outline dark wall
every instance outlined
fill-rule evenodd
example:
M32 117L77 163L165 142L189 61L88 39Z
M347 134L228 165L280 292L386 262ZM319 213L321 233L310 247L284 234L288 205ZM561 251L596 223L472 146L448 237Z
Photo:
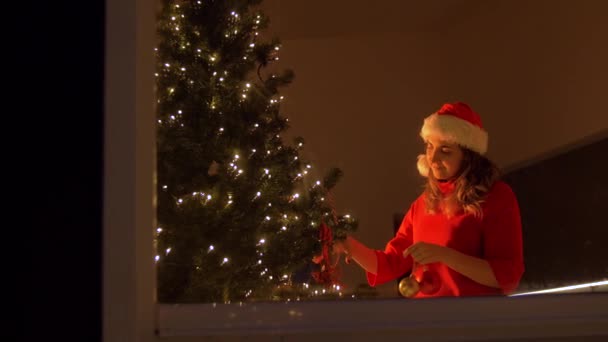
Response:
M19 210L7 213L9 217L18 217L19 224L6 226L11 231L18 231L19 239L9 243L15 246L10 264L19 264L17 276L7 272L2 278L17 285L19 295L9 297L17 301L18 314L25 326L7 326L7 332L18 337L10 340L43 341L59 338L64 341L101 341L101 279L103 146L103 93L105 0L77 1L36 3L26 2L19 3L20 8L13 11L20 22L10 26L16 28L6 35L18 37L16 45L5 44L7 55L18 56L17 61L6 70L15 74L16 81L9 86L18 93L5 101L16 104L16 110L4 110L3 114L17 118L17 125L3 125L6 134L11 136L10 143L4 147L15 152L18 162L10 167L18 170L16 177L8 180L4 186L16 186L17 203ZM23 221L30 223L24 227Z
M504 178L512 187L517 196L521 210L523 229L525 262L526 268L520 288L526 287L531 289L552 287L601 280L607 277L608 273L608 204L608 133L598 140L572 149L507 173Z

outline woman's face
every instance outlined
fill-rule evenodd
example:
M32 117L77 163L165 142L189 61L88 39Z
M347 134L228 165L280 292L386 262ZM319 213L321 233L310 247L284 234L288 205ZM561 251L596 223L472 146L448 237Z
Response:
M458 175L463 159L463 151L458 144L446 142L429 136L426 140L426 157L431 171L436 179L441 180L448 180Z

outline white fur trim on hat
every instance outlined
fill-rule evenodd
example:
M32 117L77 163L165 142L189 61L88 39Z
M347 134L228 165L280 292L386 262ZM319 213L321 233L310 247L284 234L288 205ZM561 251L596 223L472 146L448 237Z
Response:
M467 121L452 115L446 114L441 115L434 113L426 118L420 133L421 137L425 139L429 136L435 136L444 141L456 143L462 146L470 149L482 155L486 153L488 145L488 135L486 131L479 127Z
M417 158L417 167L420 174L425 177L428 177L429 170L430 168L425 154L419 154Z

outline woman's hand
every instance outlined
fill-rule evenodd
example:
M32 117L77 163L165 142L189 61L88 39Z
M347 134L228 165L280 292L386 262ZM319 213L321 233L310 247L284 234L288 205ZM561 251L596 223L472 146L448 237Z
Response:
M430 243L422 242L417 242L412 245L406 249L403 253L404 258L411 254L414 261L422 265L437 262L442 262L447 264L449 259L452 255L453 250L451 248L438 245Z

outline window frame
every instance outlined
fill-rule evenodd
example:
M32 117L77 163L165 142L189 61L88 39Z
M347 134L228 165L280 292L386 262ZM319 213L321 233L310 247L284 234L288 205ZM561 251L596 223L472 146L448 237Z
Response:
M159 0L106 0L105 108L104 113L103 287L103 341L194 341L210 335L219 340L250 336L255 340L283 340L287 338L323 336L346 337L360 339L407 336L416 340L484 339L501 338L516 339L557 338L574 341L583 336L608 336L608 293L530 296L514 298L494 297L464 298L443 298L420 300L388 299L274 303L163 305L156 303L156 280L153 244L155 225L155 148L154 69L153 50L155 43L155 10L159 5Z

